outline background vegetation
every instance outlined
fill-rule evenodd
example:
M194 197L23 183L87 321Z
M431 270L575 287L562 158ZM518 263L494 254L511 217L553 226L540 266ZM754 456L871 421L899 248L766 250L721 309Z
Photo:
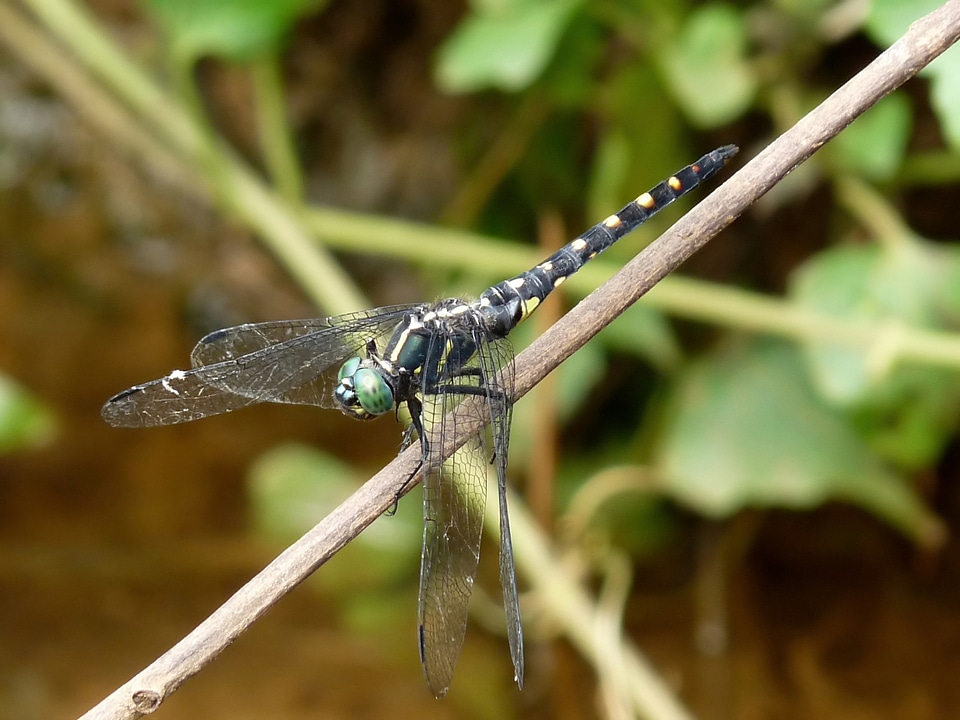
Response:
M855 73L936 2L699 2L516 0L477 3L154 0L136 5L27 0L0 6L0 296L0 716L17 718L77 715L176 641L288 541L310 526L396 452L400 430L388 421L363 426L310 408L265 407L181 428L126 433L103 427L96 412L110 394L184 365L192 343L207 330L247 321L330 314L368 306L476 293L529 265L665 176L717 145L735 141L747 159ZM699 717L946 717L960 707L950 661L956 652L957 547L948 534L958 515L955 440L960 394L960 259L954 208L960 171L960 60L955 49L851 126L686 266L613 324L517 407L509 469L573 582L583 582L600 597L582 624L630 637ZM412 495L318 574L316 590L298 591L160 711L169 717L432 716L606 716L626 712L617 662L588 664L575 653L536 584L525 598L529 677L522 695L513 688L498 606L494 547L487 547L474 621L450 698L436 704L420 681L414 636L421 510ZM515 337L520 346L662 231L689 202L657 218L585 269Z

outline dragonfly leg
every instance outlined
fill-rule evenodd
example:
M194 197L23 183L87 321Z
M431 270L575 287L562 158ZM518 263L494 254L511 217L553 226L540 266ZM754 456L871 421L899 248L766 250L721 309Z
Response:
M400 500L407 490L416 476L424 466L422 456L416 466L394 495L394 501L384 514L388 516L392 516L396 514Z
M424 433L422 423L422 404L418 398L410 398L407 403L411 418L411 425L408 429L402 445L404 449L412 442L412 432L415 432L420 439L421 445L421 457L414 469L397 491L393 508L394 512L401 497L405 494L413 479L418 473L425 469L425 459L427 455L427 439Z

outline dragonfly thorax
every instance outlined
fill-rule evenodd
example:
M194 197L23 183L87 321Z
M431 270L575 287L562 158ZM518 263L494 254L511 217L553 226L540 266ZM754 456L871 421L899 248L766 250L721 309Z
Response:
M367 342L366 357L355 356L347 360L339 370L334 398L339 410L352 417L367 420L384 414L402 404L421 400L417 397L426 388L436 392L437 387L460 374L477 351L477 336L485 318L476 305L455 299L447 299L431 305L414 308L399 322L381 352L374 339Z

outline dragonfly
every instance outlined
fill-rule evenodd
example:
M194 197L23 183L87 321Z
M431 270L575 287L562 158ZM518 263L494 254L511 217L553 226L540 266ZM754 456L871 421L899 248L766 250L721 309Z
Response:
M102 418L111 426L140 428L185 423L264 402L297 404L336 409L356 419L369 420L407 408L411 423L403 444L420 442L424 525L418 605L418 638L420 659L428 687L438 698L448 691L465 636L469 600L478 569L488 466L495 469L498 491L500 530L500 577L514 678L521 689L524 675L523 638L506 497L506 473L514 387L514 353L507 335L542 303L548 295L585 264L668 205L718 173L738 149L729 144L712 151L644 193L529 270L486 289L476 300L446 299L431 303L396 305L324 318L250 323L215 331L202 338L191 351L191 368L128 389L110 398L101 409ZM482 426L449 460L439 456L448 439L458 435L456 406L471 398Z

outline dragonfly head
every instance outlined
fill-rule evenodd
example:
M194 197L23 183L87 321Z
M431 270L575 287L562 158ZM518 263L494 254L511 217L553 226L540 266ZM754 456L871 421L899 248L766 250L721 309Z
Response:
M345 361L338 374L338 381L334 395L340 410L353 418L367 420L385 414L394 408L395 401L393 389L376 367L357 356Z

